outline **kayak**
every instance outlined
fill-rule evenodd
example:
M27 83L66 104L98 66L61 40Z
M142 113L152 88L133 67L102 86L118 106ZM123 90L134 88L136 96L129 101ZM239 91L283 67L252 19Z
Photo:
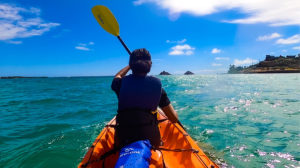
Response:
M218 165L217 165L207 157L197 144L181 126L177 123L173 123L167 119L167 118L161 110L158 110L159 129L161 136L162 144L159 148L151 150L150 168L165 168L163 167L172 168L188 167L191 168L218 168ZM78 166L78 168L113 168L118 160L119 155L119 151L114 148L114 136L115 130L116 118L114 117L105 127L98 136L86 154L81 162Z

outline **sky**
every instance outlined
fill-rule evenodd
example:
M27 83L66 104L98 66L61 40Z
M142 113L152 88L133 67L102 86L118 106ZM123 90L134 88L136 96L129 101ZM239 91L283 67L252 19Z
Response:
M254 64L264 59L266 54L278 55L298 55L300 51L300 0L212 0L208 1L200 0L97 0L85 1L53 0L49 1L39 0L0 0L0 76L48 76L52 77L59 76L92 76L113 75L128 64L129 56L116 37L104 31L97 22L91 12L91 8L96 5L106 5L116 17L120 26L120 35L130 49L145 48L149 50L152 56L153 65L150 74L155 75L164 70L174 74L183 74L187 69L197 74L211 74L227 72L229 65L244 66Z

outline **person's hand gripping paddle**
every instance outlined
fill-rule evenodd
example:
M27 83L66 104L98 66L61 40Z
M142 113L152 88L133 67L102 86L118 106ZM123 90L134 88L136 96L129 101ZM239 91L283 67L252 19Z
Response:
M110 10L106 7L102 5L97 5L92 8L92 12L94 16L97 21L101 26L104 30L113 35L117 37L124 47L130 56L131 52L121 38L119 34L119 25L116 19Z

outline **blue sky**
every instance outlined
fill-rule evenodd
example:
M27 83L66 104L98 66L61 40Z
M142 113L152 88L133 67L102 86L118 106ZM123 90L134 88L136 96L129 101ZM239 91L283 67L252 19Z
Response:
M277 55L295 55L300 53L300 0L225 0L211 1L185 0L138 0L132 1L126 0L78 1L56 0L49 1L37 0L0 0L0 76L22 75L27 76L86 76L113 75L120 69L128 64L128 55L117 39L103 30L98 24L91 13L91 8L96 5L105 5L113 12L119 23L121 36L131 50L138 48L146 48L152 53L153 65L151 74L157 74L163 70L180 75L189 69L197 74L216 73L222 73L226 72L230 64L241 65L248 65L264 59L266 54Z

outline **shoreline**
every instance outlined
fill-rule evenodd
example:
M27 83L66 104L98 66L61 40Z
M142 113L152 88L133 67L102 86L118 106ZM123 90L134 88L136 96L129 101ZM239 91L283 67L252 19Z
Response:
M261 70L254 70L252 71L236 73L226 73L229 74L274 74L276 73L283 74L287 73L285 74L291 74L300 73L300 70L288 70L284 71L280 70L265 70L267 71Z
M106 77L115 77L112 75L108 76L104 75L106 76L60 76L54 77L56 76L51 77L45 76L41 77L37 76L38 77L32 76L29 77L25 76L6 76L0 77L0 81L2 79L27 79L44 78L89 78ZM195 76L200 75L225 75L229 74L230 75L235 74L233 75L240 74L300 74L300 71L287 72L277 71L264 71L260 72L256 72L232 73L226 73L208 74L194 74ZM186 76L188 75L177 74L173 74L171 75L166 75L169 76L178 76L183 75L181 76ZM164 75L150 75L153 76L166 76Z
M297 55L299 56L293 55L295 56L288 55L285 57L281 55L277 57L276 56L266 55L265 60L261 61L256 64L248 66L240 66L230 65L228 72L228 74L241 74L260 73L300 73L300 54Z

